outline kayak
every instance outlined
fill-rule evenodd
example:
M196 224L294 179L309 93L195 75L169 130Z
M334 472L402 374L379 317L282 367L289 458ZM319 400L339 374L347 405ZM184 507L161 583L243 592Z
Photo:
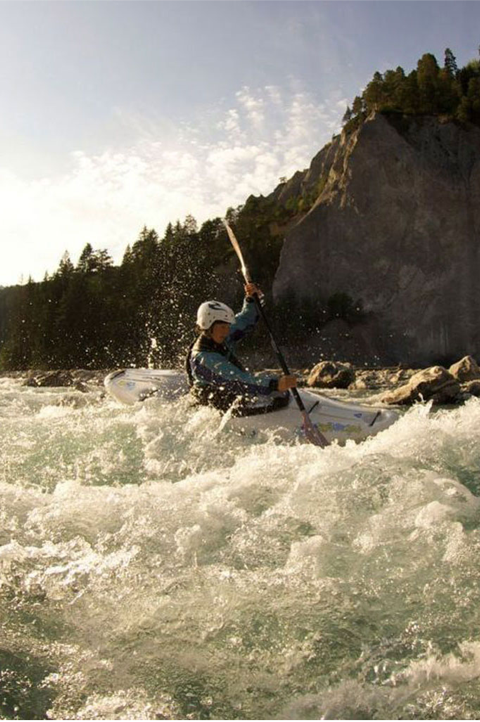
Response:
M321 395L305 389L299 389L299 393L313 423L330 442L335 441L342 443L348 440L361 441L386 429L398 419L398 413L392 409L378 408L347 403ZM189 393L187 374L174 370L134 369L122 369L109 374L104 382L107 392L116 400L124 404L133 405L153 396L166 401L173 401ZM221 424L236 429L241 432L254 434L263 431L273 431L284 440L303 439L302 418L295 401L291 395L288 406L272 412L257 414L250 416L235 416L229 412L225 413Z

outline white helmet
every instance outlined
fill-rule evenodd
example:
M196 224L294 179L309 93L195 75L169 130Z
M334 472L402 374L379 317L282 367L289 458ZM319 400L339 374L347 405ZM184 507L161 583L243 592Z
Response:
M207 301L200 305L197 312L197 325L203 330L207 330L217 321L219 321L230 324L234 322L235 318L234 312L226 305L217 301Z

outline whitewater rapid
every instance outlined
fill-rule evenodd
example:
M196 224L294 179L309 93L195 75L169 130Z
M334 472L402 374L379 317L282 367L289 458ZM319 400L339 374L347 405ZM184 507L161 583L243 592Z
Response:
M0 418L2 433L0 456L0 714L21 719L477 719L480 707L480 400L472 399L459 408L433 412L421 404L411 409L391 428L360 445L332 446L324 450L308 445L286 445L271 435L249 438L221 428L215 411L191 409L184 399L166 405L152 398L137 407L122 407L97 391L85 394L67 389L34 389L21 386L20 380L0 379Z

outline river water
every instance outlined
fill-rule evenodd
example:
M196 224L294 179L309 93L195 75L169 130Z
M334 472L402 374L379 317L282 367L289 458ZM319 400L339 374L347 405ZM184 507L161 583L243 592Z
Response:
M152 398L137 407L122 407L97 391L85 394L67 389L32 389L6 378L0 380L1 449L0 454L0 714L3 718L108 719L478 719L480 708L480 400L473 399L457 409L433 412L420 405L409 410L392 428L359 445L317 447L281 444L274 435L250 438L219 427L218 415L208 409L192 410L183 399L167 405Z

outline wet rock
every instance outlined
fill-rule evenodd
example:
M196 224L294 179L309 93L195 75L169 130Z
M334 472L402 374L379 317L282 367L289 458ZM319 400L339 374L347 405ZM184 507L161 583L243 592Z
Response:
M84 408L94 403L91 396L82 395L71 392L65 392L60 395L60 397L56 403L56 405L70 408L75 409L79 409Z
M476 380L480 380L480 368L475 359L471 356L466 356L450 367L449 371L459 382L463 383Z
M84 393L92 390L92 386L96 387L103 384L103 380L108 371L102 370L93 370L76 369L72 370L32 371L30 371L23 385L34 387L70 387L76 390Z
M115 369L99 370L77 369L72 372L77 383L82 383L86 384L101 385L103 388L103 382L105 377L108 373Z
M462 392L468 396L473 396L480 397L480 380L472 380L462 385Z
M350 364L330 361L322 361L313 368L308 378L307 383L309 387L326 388L347 388L355 381L355 370Z
M67 370L57 370L55 371L44 371L46 372L39 371L31 372L24 383L25 386L38 387L71 387L74 383L74 378L71 371Z
M357 369L355 373L356 374L355 381L349 387L350 390L373 390L384 389L394 386L407 384L410 379L418 370L410 369L402 369L398 367L386 367L388 368L364 369Z
M363 391L372 388L377 388L374 386L370 385L369 381L364 374L362 377L358 378L352 383L350 384L348 388L353 391L358 390Z
M363 370L356 370L354 381L349 386L349 390L357 390L378 389L387 386L382 368L373 370L371 369L366 370L362 369Z
M405 369L399 368L392 371L391 369L387 369L387 384L390 386L396 386L408 384L411 378L421 370L419 369L413 369L409 368Z
M441 366L434 366L416 373L411 377L408 383L392 391L385 393L381 399L384 403L391 404L411 404L417 401L427 401L432 400L434 404L443 404L454 403L459 399L461 390L459 382L453 377L451 373Z
M75 380L73 384L73 388L76 388L74 389L83 393L87 393L90 389L88 385L82 381L78 380Z

